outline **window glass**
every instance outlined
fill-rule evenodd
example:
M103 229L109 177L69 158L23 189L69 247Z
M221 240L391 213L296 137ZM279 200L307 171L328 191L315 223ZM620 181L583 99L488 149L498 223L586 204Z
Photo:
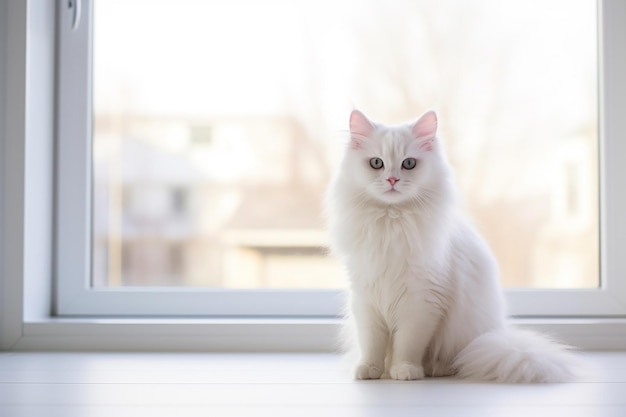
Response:
M442 136L468 211L496 254L506 287L585 288L599 287L598 230L597 45L596 2L589 0L357 1L200 1L94 0L93 105L93 287L144 286L190 286L228 288L340 288L346 285L340 265L325 254L327 242L322 212L322 195L343 150L349 111L356 106L375 119L388 123L408 121L431 107L439 112Z

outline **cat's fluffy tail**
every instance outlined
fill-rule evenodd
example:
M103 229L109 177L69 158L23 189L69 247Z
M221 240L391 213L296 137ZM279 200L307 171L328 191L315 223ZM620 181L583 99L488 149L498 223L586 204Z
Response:
M458 371L459 376L470 379L508 383L526 383L543 382L547 383L566 382L575 380L579 376L580 362L571 352L569 347L559 344L545 336L529 331L510 328L501 328L480 335L466 346L455 358L454 366Z

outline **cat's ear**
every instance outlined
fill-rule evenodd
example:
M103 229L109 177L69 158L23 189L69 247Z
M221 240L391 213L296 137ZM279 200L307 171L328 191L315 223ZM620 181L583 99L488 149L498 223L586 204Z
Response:
M350 128L351 144L352 149L358 149L362 147L364 141L370 136L374 129L374 125L372 123L364 114L357 110L353 110L350 116L349 123Z
M436 135L438 122L436 113L433 111L428 111L415 122L412 127L412 132L414 136L420 143L419 148L431 152Z

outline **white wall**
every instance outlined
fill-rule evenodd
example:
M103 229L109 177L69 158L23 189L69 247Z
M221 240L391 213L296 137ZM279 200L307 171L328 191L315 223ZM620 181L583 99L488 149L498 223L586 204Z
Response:
M4 100L5 94L5 85L6 73L5 66L6 22L6 2L0 2L0 237L4 236L3 230L4 208L4 179L4 140L5 134L4 130L5 124L5 104ZM2 266L4 263L4 239L0 238L0 303L4 304L4 289L3 280L4 272ZM3 321L0 319L0 349L2 349L2 338L4 326ZM2 311L0 308L0 315L4 316Z
M22 242L21 223L23 208L23 201L20 197L23 183L23 166L16 157L23 153L24 123L24 102L26 38L25 26L26 16L26 2L12 0L0 2L0 119L0 143L1 147L0 156L1 167L0 186L0 232L2 237L0 243L0 349L6 349L15 344L21 335L22 289L21 283L22 271Z

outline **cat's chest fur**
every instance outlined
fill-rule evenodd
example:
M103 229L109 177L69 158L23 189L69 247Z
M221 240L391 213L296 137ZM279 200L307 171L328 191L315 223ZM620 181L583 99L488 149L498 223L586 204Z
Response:
M426 271L431 269L441 262L442 252L439 233L437 225L429 223L427 218L419 211L390 206L364 211L359 218L352 218L350 238L351 246L348 258L349 267L354 273L355 278L363 283L372 283L382 279L386 281L393 281L407 277L413 277L419 275L420 271Z

